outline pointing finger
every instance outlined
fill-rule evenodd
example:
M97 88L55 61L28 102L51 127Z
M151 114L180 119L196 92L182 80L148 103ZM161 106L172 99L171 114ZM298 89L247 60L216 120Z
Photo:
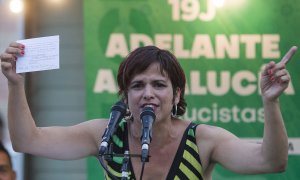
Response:
M290 48L290 49L285 55L280 62L285 63L283 64L287 64L291 59L296 52L297 50L297 46L294 46Z

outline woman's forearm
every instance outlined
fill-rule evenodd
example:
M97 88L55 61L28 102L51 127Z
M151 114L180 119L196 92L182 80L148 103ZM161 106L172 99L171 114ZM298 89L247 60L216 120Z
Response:
M9 89L8 112L8 124L10 135L14 149L17 151L28 151L28 148L30 148L30 143L33 142L32 135L36 132L36 128L35 123L32 117L27 101L25 92L24 85L20 84L16 85L9 85Z
M288 153L288 138L284 123L280 109L280 107L279 100L271 101L270 101L264 99L263 101L265 113L265 122L263 139L262 150L263 155L268 162L269 162L272 168L274 168L274 171L280 171L284 170L287 163Z

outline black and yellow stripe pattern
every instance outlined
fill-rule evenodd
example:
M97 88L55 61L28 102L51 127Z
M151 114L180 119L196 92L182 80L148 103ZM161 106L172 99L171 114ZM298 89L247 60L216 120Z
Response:
M184 134L182 140L171 168L168 175L166 179L170 180L177 179L177 180L181 179L185 179L194 180L203 179L203 174L202 167L196 143L195 133L197 125L191 123Z
M118 155L124 154L125 151L128 150L128 145L127 128L127 124L125 120L122 120L119 124L117 128L115 133L112 138L112 142L113 154L120 154ZM121 179L122 175L122 171L121 169L122 167L123 157L114 156L112 159L112 161L108 161L107 164L108 170L116 177ZM129 170L128 174L130 178L132 176L131 169L132 169L130 164L129 166ZM107 175L106 175L106 179L112 179ZM131 178L129 179L133 179L135 178Z
M187 128L184 134L174 160L167 176L167 180L181 179L185 179L194 180L203 179L203 174L202 167L196 143L195 133L197 125L191 123ZM125 151L128 150L128 143L127 124L125 120L120 122L120 123L112 139L113 153L116 154L124 154ZM112 161L108 161L108 168L112 174L116 177L121 178L122 176L121 172L123 157L113 157ZM136 179L134 173L132 169L131 161L129 161L129 179ZM112 179L107 176L106 174L106 179Z

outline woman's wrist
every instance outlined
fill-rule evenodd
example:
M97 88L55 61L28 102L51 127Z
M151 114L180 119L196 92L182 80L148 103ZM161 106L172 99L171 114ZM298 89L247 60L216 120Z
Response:
M8 86L9 90L11 90L17 88L17 89L24 88L24 81L20 81L16 82L13 83L13 82L8 81Z
M279 98L278 97L276 98L269 98L262 96L263 105L264 103L265 105L268 104L275 104L273 103L278 104L279 102Z

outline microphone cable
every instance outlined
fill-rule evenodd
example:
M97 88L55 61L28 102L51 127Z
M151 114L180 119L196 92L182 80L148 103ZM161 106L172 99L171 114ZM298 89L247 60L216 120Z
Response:
M109 177L113 180L118 180L108 169L103 160L103 157L101 156L100 155L98 159L101 165Z
M142 162L142 167L140 176L140 180L142 180L143 174L144 173L145 161Z

